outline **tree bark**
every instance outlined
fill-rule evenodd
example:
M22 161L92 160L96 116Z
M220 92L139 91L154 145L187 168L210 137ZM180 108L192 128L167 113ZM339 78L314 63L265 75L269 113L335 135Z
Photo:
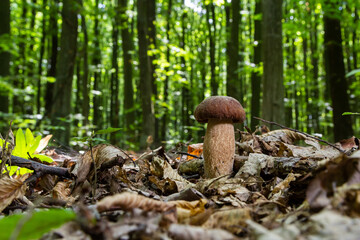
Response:
M284 122L284 97L283 74L283 62L282 39L282 0L262 0L263 26L262 31L263 43L263 98L262 111L264 119L276 122L280 124Z
M329 83L330 95L331 96L333 112L334 134L335 141L348 138L353 135L353 131L350 116L342 116L342 112L350 112L349 99L347 91L347 83L345 77L345 69L343 55L342 42L340 18L339 19L340 14L338 10L339 2L331 4L327 0L325 7L325 11L323 19L324 21L324 43L325 47L324 58L327 82Z
M68 119L71 111L72 84L76 54L77 40L77 29L78 25L77 14L78 14L80 5L77 0L63 0L62 19L62 28L60 44L59 60L57 64L57 69L56 80L54 88L53 103L51 118L53 126L58 126L63 128L54 131L54 137L62 144L68 144L70 139L70 123L60 119L61 118Z
M154 108L152 98L152 84L150 74L151 74L150 59L148 55L147 27L148 27L146 14L147 4L147 0L137 0L137 9L138 13L137 20L138 38L139 50L139 59L140 81L139 85L142 110L142 131L140 139L140 147L144 149L147 145L146 141L149 136L154 137L155 131L155 125Z
M167 63L170 63L170 45L169 47L170 41L170 27L172 7L172 0L168 0L167 17L166 34L166 38L168 43L166 47L166 59ZM161 132L160 137L161 135L161 140L164 141L167 139L167 125L169 117L169 113L168 108L166 105L164 108L164 113L162 117ZM165 77L163 93L164 95L164 102L168 104L168 100L169 92L168 94L169 82L169 78L168 73ZM166 74L167 73L169 70L169 66L168 65L165 69Z
M0 37L4 39L8 39L8 40L10 44L10 0L1 0L0 3ZM9 80L5 78L7 78L10 74L10 52L1 49L0 52L0 77L2 78L0 82L9 82ZM8 90L4 88L0 88L0 112L8 113L9 111L9 101Z
M216 44L215 46L216 30L216 23L215 8L214 3L211 3L206 5L206 16L208 31L208 38L210 47L209 49L210 61L211 81L210 79L211 91L211 95L215 96L216 95L218 94L218 88L219 82L218 84L216 73L215 50ZM211 20L210 19L210 11L212 15Z
M89 70L88 61L88 38L86 22L84 14L81 14L81 23L83 34L83 71L82 88L81 86L82 92L82 107L81 112L82 110L82 116L84 117L83 122L83 126L85 126L90 122L88 122L90 106L89 99L89 93L90 87L89 89L88 74Z
M94 92L93 97L93 126L94 124L98 128L102 126L102 114L100 109L101 103L101 95L97 93L101 93L100 82L101 84L101 70L100 66L101 62L100 36L99 17L99 0L95 0L95 9L94 32L94 50L92 58L92 63L95 67L94 74L93 72L94 79L94 83L93 88Z
M37 114L40 114L41 112L41 105L42 85L41 81L42 73L42 64L44 56L45 50L46 30L47 25L46 20L46 15L45 13L47 5L47 0L43 0L43 9L42 14L43 12L42 23L42 35L40 45L40 54L38 64L38 68L37 87L37 95L36 102L37 110Z
M118 43L119 39L119 25L120 21L119 17L120 13L120 6L116 2L115 11L115 18L113 22L112 39L113 44L112 45L112 68L113 70L111 74L110 87L111 100L110 119L111 127L117 128L119 125L120 104L119 99L119 74L118 55L119 47ZM110 140L112 144L116 144L116 134L110 134Z
M128 2L128 0L119 0L120 9L121 29L122 44L123 58L124 85L124 103L125 125L125 130L127 133L127 140L133 139L134 131L135 114L134 103L133 94L134 96L133 81L133 62L132 58L133 44L133 40L130 34L129 27L129 21L128 17L126 13Z
M55 78L56 76L57 57L58 53L58 26L57 24L58 18L57 14L58 10L58 0L51 0L50 10L49 17L50 17L48 30L50 34L51 38L50 61L49 59L50 64L47 76ZM51 117L51 115L53 104L54 87L55 83L53 82L47 82L46 84L45 101L45 116L50 117Z
M240 12L240 0L232 0L231 5L227 6L227 11L228 18L227 23L228 34L227 51L227 57L228 61L227 66L227 76L226 89L227 95L233 97L241 102L242 96L240 96L240 91L239 76L238 72L239 68L238 61L239 63L239 34Z
M260 103L261 81L261 75L258 69L260 67L262 46L262 34L261 27L262 21L259 17L262 11L261 0L256 0L255 7L254 31L254 37L253 60L254 65L255 63L256 70L251 72L251 91L252 95L251 100L251 116L260 116ZM252 118L251 121L251 129L254 130L259 123L259 121Z

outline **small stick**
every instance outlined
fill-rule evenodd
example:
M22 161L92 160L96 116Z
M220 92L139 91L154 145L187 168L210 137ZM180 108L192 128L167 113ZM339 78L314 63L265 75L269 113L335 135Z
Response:
M183 155L190 156L195 158L202 159L202 157L200 156L195 155L184 152L174 152L172 153Z
M289 128L278 123L262 119L254 116L253 118L254 118L263 122L274 125L281 127L281 128L289 130L295 132L300 133L310 138L314 139L318 141L326 144L334 148L343 153L347 153L346 152L335 145L331 143L321 139L295 129Z

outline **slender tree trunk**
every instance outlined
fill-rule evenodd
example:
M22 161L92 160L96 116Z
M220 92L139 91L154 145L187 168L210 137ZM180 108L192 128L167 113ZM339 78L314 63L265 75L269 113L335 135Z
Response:
M262 107L263 117L268 120L276 122L280 124L284 122L284 97L283 74L283 63L282 40L282 0L263 0L262 4L263 22L263 70L263 103Z
M342 113L350 111L347 89L347 83L345 77L345 69L343 55L341 29L340 19L333 16L340 13L338 11L339 2L330 4L327 0L325 7L325 11L323 19L324 21L324 42L325 50L324 57L327 82L329 83L330 93L332 102L333 112L334 134L335 141L347 138L353 136L353 131L350 116L342 116Z
M120 21L119 17L120 13L120 6L116 3L115 10L115 19L113 23L112 40L113 43L112 48L112 68L113 70L111 74L110 92L111 96L111 102L110 119L111 127L119 127L120 102L119 101L119 71L118 58L119 44L118 46L119 38L119 25ZM112 144L116 144L116 134L111 134L110 139Z
M229 16L228 19L228 31L227 54L228 58L227 69L227 80L226 87L227 95L235 98L241 102L242 97L240 91L240 87L239 76L238 72L239 68L238 64L239 60L238 55L239 57L239 34L240 12L240 0L233 0L229 6L227 6L227 12Z
M50 17L49 24L48 32L49 32L51 37L51 41L50 60L49 59L50 64L49 69L47 75L54 78L56 77L57 55L58 55L58 27L57 23L58 17L57 18L58 4L58 0L51 0L50 10L49 17ZM55 83L51 82L47 82L46 84L45 101L45 116L50 117L51 115L53 104L54 87Z
M25 29L27 25L27 18L28 4L26 0L22 0L21 26L20 31L20 37L21 41L19 43L19 63L17 67L16 66L16 71L18 76L14 79L13 86L18 89L24 89L25 87L25 78L27 62L26 61L26 45L25 45L27 37L25 33ZM25 111L24 98L22 94L18 94L20 95L14 95L13 98L13 112L16 113L24 113Z
M208 37L210 46L209 50L210 58L211 80L210 79L211 90L211 95L214 95L213 96L218 94L218 83L216 75L215 49L216 27L216 23L215 8L214 3L211 3L206 5L206 16L208 31ZM212 16L210 21L210 12Z
M190 87L189 80L186 73L186 64L185 57L181 55L180 60L182 72L181 77L183 79L182 90L182 95L181 116L181 125L183 129L181 132L181 135L182 139L186 139L186 137L190 135L189 134L185 127L190 126L190 120L189 122L190 117L189 110L190 93L189 89ZM181 17L181 33L179 36L180 38L179 47L185 51L185 43L186 27L186 23L187 13L183 10ZM184 1L182 2L183 6L185 5Z
M88 38L86 22L84 14L81 14L81 24L84 37L83 41L83 69L82 90L82 99L83 97L82 106L82 116L84 117L83 121L83 125L85 126L90 122L88 122L90 106L89 99L89 89L88 74L89 70L88 61Z
M126 13L128 2L128 0L119 0L120 9L121 29L122 44L123 58L124 85L124 103L125 123L125 127L127 134L127 140L134 138L134 126L135 118L134 101L133 97L134 93L133 84L133 62L132 58L133 44L133 40L130 34L129 29L129 21L128 17Z
M146 12L147 4L147 0L137 0L137 9L138 13L137 22L138 35L139 53L140 84L140 94L142 110L142 131L140 141L140 147L145 149L146 145L146 141L149 136L154 137L155 133L155 125L154 108L152 98L152 87L151 74L150 59L148 55L148 51L147 30L148 28Z
M68 118L71 111L71 106L72 84L76 54L77 40L77 30L78 24L77 15L79 11L79 3L75 0L64 0L63 3L62 15L63 19L62 24L59 59L57 67L56 82L55 82L53 99L52 118L52 124L55 126L62 126L64 129L55 130L54 137L59 140L63 144L68 144L70 139L70 123L62 121L58 118Z
M321 132L320 125L320 116L319 112L320 112L318 104L320 94L319 93L318 80L319 82L319 61L318 38L318 32L317 28L318 24L318 15L314 10L309 13L315 15L313 16L314 20L312 20L310 31L310 44L311 56L312 74L312 78L313 80L311 86L312 91L310 96L314 99L314 103L312 108L311 113L313 120L313 128L316 133L317 133ZM313 7L312 5L311 9L315 9L314 5Z
M94 73L94 83L93 88L94 92L93 99L93 125L98 126L96 127L101 128L102 124L102 113L100 109L101 103L101 94L97 94L101 92L100 86L99 88L101 81L101 70L100 66L101 62L100 36L99 17L99 0L95 0L95 8L94 33L94 40L93 38L94 46L94 50L92 58L92 62L95 67Z
M40 45L40 53L38 65L38 70L37 89L37 96L36 100L37 110L37 114L40 114L41 112L41 104L42 86L41 82L42 72L42 64L44 56L45 51L46 31L46 26L47 28L46 21L46 15L45 13L47 5L47 0L43 0L43 8L42 27L42 35Z
M261 54L262 44L261 28L262 20L258 18L254 18L254 35L253 62L257 69L251 73L251 89L252 94L251 101L251 116L260 116L260 102L261 82L261 75L258 69L260 67L260 63L262 58ZM255 17L262 13L261 0L256 0L255 7ZM254 130L259 123L259 121L252 118L251 121L251 129Z
M1 0L0 3L0 38L5 39L10 39L10 0ZM0 49L0 77L1 77L7 81L9 81L10 80L6 79L10 74L10 52ZM6 89L1 88L0 91L0 112L8 113L9 111L9 99L8 92L10 92Z
M172 4L172 0L168 1L167 15L166 36L167 42L168 42L166 50L166 59L167 63L170 63L170 45L169 47L170 41L170 29L171 25L170 24L171 20ZM169 117L168 114L169 116L168 106L164 107L164 113L162 117L161 138L164 142L167 138L167 134L166 136L167 129L167 125ZM168 94L169 82L169 77L167 73L165 77L164 86L164 102L168 104L168 100L169 92ZM166 73L170 70L168 65L165 70Z

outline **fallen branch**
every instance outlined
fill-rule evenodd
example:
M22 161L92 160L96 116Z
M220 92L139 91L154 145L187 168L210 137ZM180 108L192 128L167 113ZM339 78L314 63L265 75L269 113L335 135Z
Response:
M336 146L336 145L329 142L313 136L309 134L302 132L298 130L287 127L282 125L275 122L270 121L259 118L260 117L252 117L263 122L274 125L278 126L284 129L285 129L302 134L310 138L314 139L318 141L326 144L334 148L343 153L345 153L347 152Z
M40 177L44 175L45 174L56 175L60 177L68 178L72 178L72 176L70 172L69 172L67 168L60 167L50 166L37 162L19 157L11 155L11 165L19 166L20 167L29 169L34 171L34 177L31 177L26 180L28 182Z

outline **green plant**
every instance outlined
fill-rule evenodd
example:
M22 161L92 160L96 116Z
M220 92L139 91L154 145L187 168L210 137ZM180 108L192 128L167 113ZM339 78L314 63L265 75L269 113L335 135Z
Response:
M43 162L48 162L50 163L54 161L49 157L41 154L38 154L47 146L47 142L43 141L43 144L40 145L41 139L42 141L41 135L34 137L30 129L26 128L25 133L25 135L23 131L21 128L17 130L15 138L15 146L12 152L12 155L20 157L27 159L32 158L37 158ZM5 140L4 140L0 138L0 146L4 145Z

